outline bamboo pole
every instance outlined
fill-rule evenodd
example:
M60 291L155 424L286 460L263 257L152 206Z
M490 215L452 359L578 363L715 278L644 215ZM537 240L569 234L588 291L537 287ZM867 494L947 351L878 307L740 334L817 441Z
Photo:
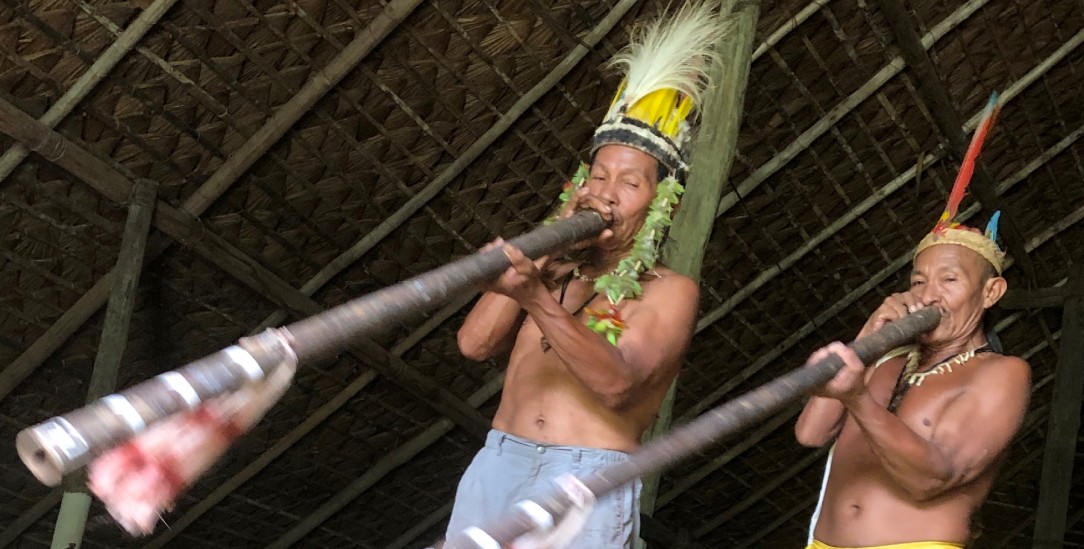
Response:
M715 207L723 193L737 150L737 144L744 108L744 102L759 13L759 0L724 0L720 11L727 14L730 30L716 45L717 57L709 73L716 85L705 94L701 126L692 154L692 164L686 191L663 251L663 264L699 282L704 255L715 221ZM661 405L655 422L644 437L647 441L669 430L676 391L676 378ZM657 474L644 478L640 501L640 512L650 517L653 513L661 479Z
M131 188L129 208L116 268L118 275L111 289L94 365L88 385L87 402L92 402L115 390L116 381L124 350L127 345L130 323L136 299L136 292L143 266L144 255L154 207L157 184L148 180L144 180ZM73 478L63 496L51 544L51 549L64 549L71 546L80 547L91 499L82 478Z
M144 10L140 14L91 66L47 111L39 120L49 128L53 128L68 115L142 38L178 0L156 0ZM5 179L31 151L21 143L14 143L0 158L0 183Z
M896 56L861 87L833 108L792 142L738 185L735 190L724 195L720 201L717 213L720 217L741 200L749 195L762 183L808 148L840 120L872 96L885 84L905 69L905 63L901 56ZM927 49L985 5L990 0L969 0L928 32L922 39L922 45Z
M310 295L363 256L431 200L465 170L547 93L561 81L590 52L589 48L598 44L620 20L639 0L621 0L611 10L582 40L580 45L566 56L545 78L529 90L482 135L434 179L350 248L335 258L301 287L302 292ZM272 325L282 320L280 316Z
M1039 502L1036 510L1033 543L1035 549L1057 548L1063 546L1065 536L1072 484L1074 461L1080 424L1082 390L1084 390L1084 302L1084 269L1078 265L1069 277L1063 311L1062 335L1058 353L1056 376L1053 392L1039 488Z
M49 420L19 433L16 443L20 457L41 482L54 486L63 475L85 465L98 453L128 438L165 417L192 408L209 399L234 391L249 382L261 379L279 364L287 360L305 364L334 354L349 346L360 335L370 335L420 316L496 277L510 265L502 249L493 249L460 259L434 270L369 294L279 329L242 339L235 345L139 384L118 394L108 396L88 406ZM512 239L511 243L533 259L599 234L607 224L597 213L586 211Z
M726 437L759 421L831 379L843 366L842 360L834 354L826 358L803 366L721 406L645 446L627 461L602 469L581 480L586 488L597 498L646 474L662 470ZM850 346L864 363L868 363L882 356L891 349L913 341L918 335L936 327L940 321L940 313L935 307L928 307L884 326L881 330L852 342ZM457 533L443 545L444 549L477 549L506 546L522 535L533 530L538 516L527 511L534 506L517 505L493 522L466 532ZM562 492L552 492L533 502L553 518L563 517L573 506L569 496Z
M299 118L340 79L354 67L420 4L421 0L395 0L385 6L383 11L322 71L249 139L188 199L180 210L197 218L248 169ZM105 302L115 273L111 271L100 279L14 361L0 373L0 400L6 397L16 386L62 346ZM29 143L22 143L51 161L58 162L69 152L62 139L46 139L37 144L37 149ZM169 246L169 242L156 238L148 247L148 258L155 258ZM12 128L19 128L26 123L16 123ZM193 85L192 89L198 93L199 89Z

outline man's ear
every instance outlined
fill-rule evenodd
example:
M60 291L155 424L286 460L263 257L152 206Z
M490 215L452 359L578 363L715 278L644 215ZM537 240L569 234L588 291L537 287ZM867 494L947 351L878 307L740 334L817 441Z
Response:
M986 280L983 290L983 305L984 309L989 309L1001 299L1007 290L1007 282L1002 276L994 276Z

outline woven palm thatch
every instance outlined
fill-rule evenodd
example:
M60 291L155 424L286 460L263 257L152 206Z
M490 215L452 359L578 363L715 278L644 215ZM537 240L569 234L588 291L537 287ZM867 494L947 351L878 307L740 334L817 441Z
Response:
M12 127L0 127L0 215L6 221L0 246L0 399L0 440L12 440L19 429L83 404L98 345L110 272L118 260L130 186L143 179L155 181L158 206L117 385L129 385L223 347L247 333L331 306L472 252L497 235L515 235L542 221L586 147L617 82L598 69L624 42L630 25L667 7L656 1L418 0L1 0L0 10L0 101L54 129L57 138L23 158ZM910 250L938 214L958 163L957 139L879 5L852 0L763 0L736 158L703 267L702 319L678 386L674 417L686 419L788 370L825 341L850 337L884 296L903 287ZM500 388L501 363L471 364L456 352L454 333L465 312L461 302L378 340L387 356L352 355L304 368L284 400L210 475L184 496L158 536L138 541L123 536L96 504L90 512L84 547L259 547L295 540L303 547L418 547L442 533L457 479L477 447ZM1061 283L1084 258L1084 85L1084 5L1060 0L913 0L904 4L964 134L991 90L1002 90L1006 106L982 156L991 189L1019 231L1014 245L1027 252L1006 272L1011 286L1039 288ZM790 433L795 409L664 474L654 524L699 547L788 547L801 545L819 484L823 455L798 447ZM1006 350L1030 359L1036 379L1031 412L978 523L977 547L1030 546L1061 323L1056 311L1003 311L993 318ZM0 546L48 546L60 492L40 486L18 462L12 445L0 445ZM1084 543L1080 457L1069 507L1067 547ZM389 360L413 370L424 386L389 378L377 372ZM116 169L108 179L65 163L81 158L101 159ZM450 399L426 398L428 386L447 389ZM477 409L456 422L447 418L452 409Z

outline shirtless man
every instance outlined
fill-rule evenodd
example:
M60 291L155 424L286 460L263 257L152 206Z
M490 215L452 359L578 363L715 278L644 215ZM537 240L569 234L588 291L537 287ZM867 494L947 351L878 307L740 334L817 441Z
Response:
M583 474L627 458L627 453L637 448L644 431L652 424L693 333L699 289L693 280L660 266L641 278L643 293L639 299L623 301L618 310L626 326L615 346L584 324L584 311L590 308L606 309L607 297L594 294L594 279L610 271L626 256L656 194L658 161L642 151L616 144L599 148L586 183L570 200L565 215L587 206L612 220L612 226L586 248L582 265L556 264L549 257L532 262L511 245L500 243L512 264L468 315L457 336L462 354L479 361L511 351L503 393L487 442L461 480L448 533L489 521L517 502L552 488L551 480L565 473ZM639 484L613 492L600 500L575 547L629 547L637 532ZM558 287L550 290L542 273L551 273Z
M863 327L860 337L925 306L937 306L943 315L939 327L921 337L916 346L891 353L867 370L849 348L837 342L813 354L813 360L834 352L842 358L846 366L808 402L795 427L799 443L814 448L835 441L813 525L810 548L875 547L909 542L908 548L963 547L970 538L970 519L989 493L999 464L1023 420L1029 401L1030 370L1026 361L990 351L982 328L984 312L998 301L1006 290L1006 282L1000 275L1004 256L989 238L974 230L953 228L926 237L915 256L909 291L889 296Z
M614 463L626 461L656 417L694 331L699 291L696 282L655 262L687 169L687 147L715 45L727 28L710 2L682 2L673 18L657 20L632 33L633 40L611 60L610 66L625 68L625 77L593 138L591 166L581 168L562 197L564 217L584 208L596 211L611 223L598 237L574 247L574 259L557 261L547 257L532 262L519 250L498 240L511 265L476 303L457 335L463 355L478 361L510 353L502 397L487 440L460 481L448 529L449 537L494 521L518 502L554 491L554 480L567 475L582 477ZM569 547L588 549L631 547L639 531L639 481L602 496ZM475 529L464 535L487 535Z

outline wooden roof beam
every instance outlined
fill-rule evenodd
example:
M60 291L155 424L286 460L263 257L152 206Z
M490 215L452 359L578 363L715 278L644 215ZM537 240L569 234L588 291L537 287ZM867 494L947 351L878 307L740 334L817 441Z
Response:
M793 345L810 333L818 326L872 287L867 283L857 289L842 301L834 305L824 314L820 315L812 322L807 324L767 355L761 357L751 365L722 385L687 411L681 420L688 420L715 405L721 398L772 361L780 356ZM1054 234L1079 221L1084 212L1077 210L1046 229L1037 238L1044 242ZM1035 162L1031 162L999 185L997 191L1002 194L1006 192L1024 179L1020 174L1032 172L1039 167ZM911 259L908 253L898 258L873 277L876 284L908 263ZM706 328L724 316L713 311L701 318L697 328L698 332ZM793 254L779 263L785 269L798 260L792 256L807 253L815 246L804 246ZM973 205L959 214L960 220L966 220L979 210ZM814 240L820 239L825 231L838 230L843 227L834 225L816 236ZM868 199L878 201L884 197L878 193ZM1047 154L1048 150L1039 157L1048 160L1055 156ZM868 209L872 204L866 206L858 204L857 209ZM1079 136L1082 132L1078 131L1073 134ZM1062 148L1060 143L1053 148ZM850 217L850 213L843 217Z
M566 56L555 68L525 94L498 120L481 136L476 140L454 161L401 207L365 236L333 260L302 287L301 292L312 294L339 273L354 263L430 201L478 158L538 101L576 66L589 51L587 46L581 45ZM619 21L639 0L621 0L582 41L591 48L602 40Z
M271 119L224 162L219 168L184 204L183 211L198 217L248 169L298 119L337 82L362 60L380 41L411 13L421 0L392 0L372 22L368 28L360 30L357 37L337 56L293 98L281 107ZM0 373L0 400L6 397L16 385L35 370L69 339L106 302L113 275L112 271L100 279L14 361ZM44 139L39 145L47 147L41 151L47 159L63 153L63 145L67 140ZM163 242L159 240L148 246L148 262L164 252Z
M962 130L962 121L942 80L915 28L913 19L900 0L877 0L892 30L903 58L914 74L919 96L930 112L940 132L949 141L948 153L956 162L961 162L968 144L968 138ZM1017 225L1009 207L995 192L995 181L984 169L981 159L977 164L970 187L990 215L998 209L1006 212L1001 225L1007 247L1033 283L1038 283L1036 267L1024 251L1025 238Z
M157 183L149 180L141 180L131 185L128 202L128 212L115 269L118 275L111 288L95 359L87 386L86 403L91 403L115 391L117 379L129 338L131 317L134 310L139 282L144 266L143 261L156 199ZM92 498L86 485L85 470L64 479L65 491L54 529L52 545L58 547L78 546L82 544L84 529Z
M146 7L140 14L49 109L39 120L49 128L53 128L71 112L101 80L105 78L124 57L178 0L155 0L152 4ZM29 149L17 142L0 156L0 182L7 178L29 153Z
M1051 287L1034 289L1029 288L1011 289L997 302L1000 308L1009 310L1018 309L1035 309L1051 307L1063 307L1067 293L1063 287Z
M1064 288L1064 303L1061 341L1059 346L1056 373L1043 457L1038 507L1035 515L1034 548L1061 547L1064 541L1081 413L1081 401L1084 390L1084 266L1078 263Z
M369 382L362 374L290 433L252 463L190 509L174 522L171 529L153 540L147 547L158 547L172 539L235 489L260 471L347 402ZM392 355L399 356L438 324L466 304L470 300L464 300L446 307L392 350ZM301 290L304 294L311 295L376 244L378 240L370 243L367 249L356 251L357 258L345 260L340 255L338 265L329 265L304 285ZM592 46L598 43L635 3L626 1L612 10L585 40ZM557 79L537 94L538 85L524 97L535 97L528 103L519 102L503 117L508 127L548 90L561 79ZM582 47L569 55L554 71L561 70L560 77L566 74L586 55L587 50ZM285 318L284 311L277 311L262 322L261 327L275 325ZM466 162L455 174L442 173L436 181L446 178L441 189L470 164ZM499 133L491 136L485 144L486 148L499 137ZM354 248L373 236L367 235ZM353 488L358 496L365 489ZM488 137L486 133L475 144ZM514 119L508 117L516 112Z
M264 297L303 316L309 316L323 311L324 307L296 289L217 234L197 218L164 202L158 202L154 223L157 228L175 240L182 243ZM60 147L65 151L53 162L75 175L106 197L122 203L134 184L125 175L79 146L33 119L8 102L0 100L0 130L34 149ZM367 338L358 338L349 352L363 363L377 370L469 431L481 437L488 431L488 420L449 391Z
M739 304L813 250L915 177L920 165L928 166L946 154L941 150L926 155L922 160L859 203L792 253L762 272L753 280L737 291L721 305L703 316L698 325L698 332L727 315ZM1084 42L1084 30L1081 30L1042 62L1006 89L1001 102L1007 104ZM1042 154L1001 184L1004 188L1010 188L1069 147L1084 135L1083 125ZM976 127L981 115L979 110L963 127L969 132Z
M339 492L327 500L277 540L267 546L267 549L285 549L304 538L307 534L340 511L381 479L438 441L454 427L453 423L446 418L442 418L413 438L390 452L367 469L365 473L356 479ZM504 375L500 375L491 380L468 398L468 403L473 406L480 406L499 392L503 386Z
M393 0L384 6L382 11L372 19L367 28L358 30L354 39L322 69L318 69L297 94L279 108L271 118L240 147L231 153L227 159L201 187L185 201L182 209L199 216L237 180L307 112L320 99L335 85L359 64L393 30L412 13L423 0Z
M667 266L699 283L704 254L712 233L715 219L715 205L724 191L737 151L738 136L744 112L745 97L760 7L758 0L723 0L719 8L731 25L730 31L714 46L718 57L709 69L710 81L727 84L712 87L704 94L700 130L692 151L693 166L690 171L682 206L676 215L663 249L663 261ZM674 378L661 405L654 423L642 437L647 440L664 434L670 427L678 379ZM654 473L643 477L639 511L649 517L653 514L659 490L660 473Z
M904 60L898 56L893 59L857 90L833 108L774 157L751 174L731 191L722 197L717 212L717 217L721 216L745 197L754 191L757 187L809 147L840 120L879 90L882 86L902 71L905 65ZM928 48L968 18L990 0L970 0L944 19L922 38L923 47Z
M303 315L310 315L322 311L322 307L215 234L198 219L159 201L154 222L159 229L176 240L189 246L203 257L272 301ZM31 150L63 150L64 154L55 159L59 166L82 178L105 197L115 201L123 201L124 193L129 192L134 184L122 173L33 119L6 101L0 100L0 130L27 144ZM439 412L456 420L452 425L459 424L477 436L483 436L488 429L488 421L476 410L476 406L462 401L435 382L370 340L357 340L352 354L401 385L421 401L429 403ZM355 393L367 384L368 380L356 380L349 388ZM335 400L340 407L349 398L341 398L345 390ZM18 383L12 377L9 390ZM160 245L157 250L166 249Z

